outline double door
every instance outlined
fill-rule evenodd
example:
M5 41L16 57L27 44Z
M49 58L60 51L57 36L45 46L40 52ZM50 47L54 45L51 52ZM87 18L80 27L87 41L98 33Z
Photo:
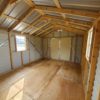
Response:
M50 44L50 46L51 50L50 48L51 53L51 57L52 59L63 60L70 61L71 45L71 38L52 38Z

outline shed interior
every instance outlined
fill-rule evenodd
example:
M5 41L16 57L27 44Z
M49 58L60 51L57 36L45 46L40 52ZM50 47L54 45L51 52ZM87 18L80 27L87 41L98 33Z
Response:
M100 0L0 0L0 100L100 100L100 77L99 79L100 73Z

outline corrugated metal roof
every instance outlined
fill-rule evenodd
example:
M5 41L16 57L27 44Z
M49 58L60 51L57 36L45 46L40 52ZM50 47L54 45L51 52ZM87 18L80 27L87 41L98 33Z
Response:
M96 11L99 10L100 12L100 0L59 0L61 4L61 6L65 8L78 9L88 10L92 10Z
M12 9L9 15L10 16L18 18L29 9L29 6L23 1L20 2L15 6L13 10ZM8 10L8 12L9 12L9 11Z
M0 22L1 26L7 28L11 27L12 23L13 25L15 21L14 21L14 18L15 18L20 19L20 18L22 15L23 14L30 8L28 4L23 0L20 1L8 7L6 11L4 12L7 16L8 15L13 17L15 17L11 19L10 18L12 17L6 18L8 16L4 17L1 17L0 15ZM62 6L66 8L77 9L88 9L89 7L89 10L93 10L93 8L97 7L98 8L94 10L97 10L100 8L100 0L58 0L60 1ZM21 31L23 31L24 29L24 32L28 33L31 32L31 31L36 29L36 27L39 28L37 27L43 26L46 22L46 20L43 20L41 21L36 24L35 23L35 27L33 27L26 29L26 31L25 29L28 25L22 22L17 25L14 30ZM37 11L39 10L34 10L33 13L29 14L31 15L25 19L24 18L24 22L31 24L32 23L36 21L37 23L37 21L41 16L41 14ZM94 19L82 16L75 15L71 14L65 14L66 18L71 18L76 20L77 19L83 21L94 21ZM41 5L54 6L56 7L53 0L33 0L37 5ZM45 14L48 15L61 17L62 16L61 13L52 12L44 11ZM43 30L49 27L52 24L49 24L47 25L41 29ZM4 4L2 5L1 3L0 6L1 6L0 8L2 8L2 7ZM85 6L83 5L88 6L87 8L83 7ZM20 22L20 20L16 20L19 22ZM4 2L3 0L1 1ZM39 32L41 31L40 29Z
M45 26L41 29L43 30L51 26L51 24L49 24Z
M4 22L3 22L1 26L7 28L8 28L15 22L11 20L12 19L6 18Z
M26 26L27 28L27 24L26 24L22 22L21 23L17 25L14 29L14 30L18 31L22 31Z
M31 0L37 5L44 5L51 6L55 6L54 2L52 1L54 0Z
M15 4L8 6L8 7L4 13L4 14L9 15L13 10L16 6L16 4Z
M5 20L7 18L1 17L0 18L0 24L2 24Z
M39 27L43 25L48 21L44 20L42 21L41 21L35 25L35 27Z
M36 12L38 11L33 11L33 13L24 20L26 22L30 24L30 23L34 22L37 18L41 16L40 13Z
M84 16L73 15L69 14L65 14L66 16L66 18L79 19L77 20L87 21L91 21L91 22L95 20L93 18L89 18Z
M36 31L33 35L35 35L43 31L41 30Z
M34 27L30 27L32 28L25 29L24 32L29 33L33 30L37 29Z

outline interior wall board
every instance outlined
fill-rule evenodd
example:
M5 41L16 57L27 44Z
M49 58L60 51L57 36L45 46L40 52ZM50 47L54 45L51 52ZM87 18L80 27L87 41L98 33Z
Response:
M71 57L70 59L73 63L75 60L75 47L76 39L77 38L73 37L71 39Z
M41 55L42 53L42 38L33 36L30 38L31 41L35 46L40 53Z
M20 65L21 67L21 52L17 52L15 48L15 37L14 36L15 35L11 36L11 48L12 54L13 66L14 69L19 67Z
M48 51L47 49L48 58L50 59L51 52L50 49L50 43L51 39L49 38L48 38Z
M5 31L1 31L0 29L0 74L7 72L11 70L10 57L9 50L8 39L8 35L3 33L5 33ZM5 43L2 47L1 44L3 43ZM5 62L6 62L6 63L5 64Z
M99 54L97 66L96 71L94 83L92 95L92 100L100 100L98 98L100 91L100 48L99 50Z
M100 46L100 27L99 29L100 25L100 20L96 20L98 21L94 24L93 29L94 27L93 34L93 40L92 38L93 41L91 51L91 57L90 61L86 60L90 63L90 71L88 72L90 72L88 77L89 81L89 83L87 85L88 89L87 87L86 95L87 93L86 98L86 100L91 100L91 98L93 90L94 82L96 73L97 65L98 60L99 62L98 58Z
M41 56L35 49L32 45L31 43L30 46L30 60L31 62L39 59L42 58Z
M11 44L11 50L12 54L11 58L12 56L13 69L15 69L19 67L22 67L22 62L23 60L23 65L30 63L37 60L41 59L42 57L32 44L31 44L29 40L27 38L28 44L28 48L27 50L22 52L22 56L21 57L21 52L17 52L16 50L15 41L15 34L18 34L14 32L12 32L10 33L11 37L10 36L11 42L10 40ZM11 71L11 67L10 56L8 40L8 32L3 30L0 30L0 74L1 74ZM41 47L42 43L42 39L39 37L35 37L31 39L35 44L39 51L42 53L42 45ZM1 46L3 42L5 44L2 48ZM27 34L26 37L28 36ZM30 45L30 50L29 48Z
M59 39L55 38L52 38L50 43L50 47L51 55L50 55L52 59L60 60L59 59L60 55L58 54L60 53L59 48Z
M30 36L25 36L27 37L26 41L27 45L27 50L22 52L22 57L23 65L30 63L30 49L29 44L30 46L29 37Z
M42 57L42 39L40 37L35 37L34 35L33 37L30 38L30 39L33 44L33 45L30 43L30 60L31 62L42 58L44 58ZM30 42L30 41L29 42Z
M80 37L76 37L76 41L75 52L75 62L77 63L81 62L82 49L83 41L82 43L83 40L82 39L84 38Z
M61 38L60 41L60 52L59 50L60 54L60 60L63 60L70 61L70 58L71 54L70 56L71 52L71 38Z
M43 57L45 58L49 58L47 52L48 54L48 49L49 51L48 46L48 38L44 38L46 39L43 39Z
M29 49L28 51L24 51L22 54L23 60L23 64L28 64L29 62Z

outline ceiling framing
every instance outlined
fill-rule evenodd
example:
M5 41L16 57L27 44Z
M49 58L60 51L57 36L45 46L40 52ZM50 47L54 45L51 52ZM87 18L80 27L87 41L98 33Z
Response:
M49 1L43 0L1 0L0 5L0 28L8 30L9 32L14 31L18 32L22 34L28 33L31 35L37 36L41 36L42 37L55 31L61 28L65 31L67 32L71 32L77 34L82 34L82 35L86 34L93 24L100 16L100 2L99 2L96 0L95 1L95 5L92 4L87 6L88 5L82 5L81 2L84 2L84 0L80 1L80 3L81 4L72 4L75 2L71 1L70 0L70 4L67 0L66 1L62 0L47 0ZM88 8L84 9L83 9L83 6ZM27 20L28 16L30 18ZM64 4L63 2L65 2L65 6ZM86 1L89 2L89 0ZM92 9L95 8L95 10ZM66 4L66 9L65 7ZM27 21L29 20L30 22ZM79 8L81 9L78 9ZM46 27L47 26L49 27Z

